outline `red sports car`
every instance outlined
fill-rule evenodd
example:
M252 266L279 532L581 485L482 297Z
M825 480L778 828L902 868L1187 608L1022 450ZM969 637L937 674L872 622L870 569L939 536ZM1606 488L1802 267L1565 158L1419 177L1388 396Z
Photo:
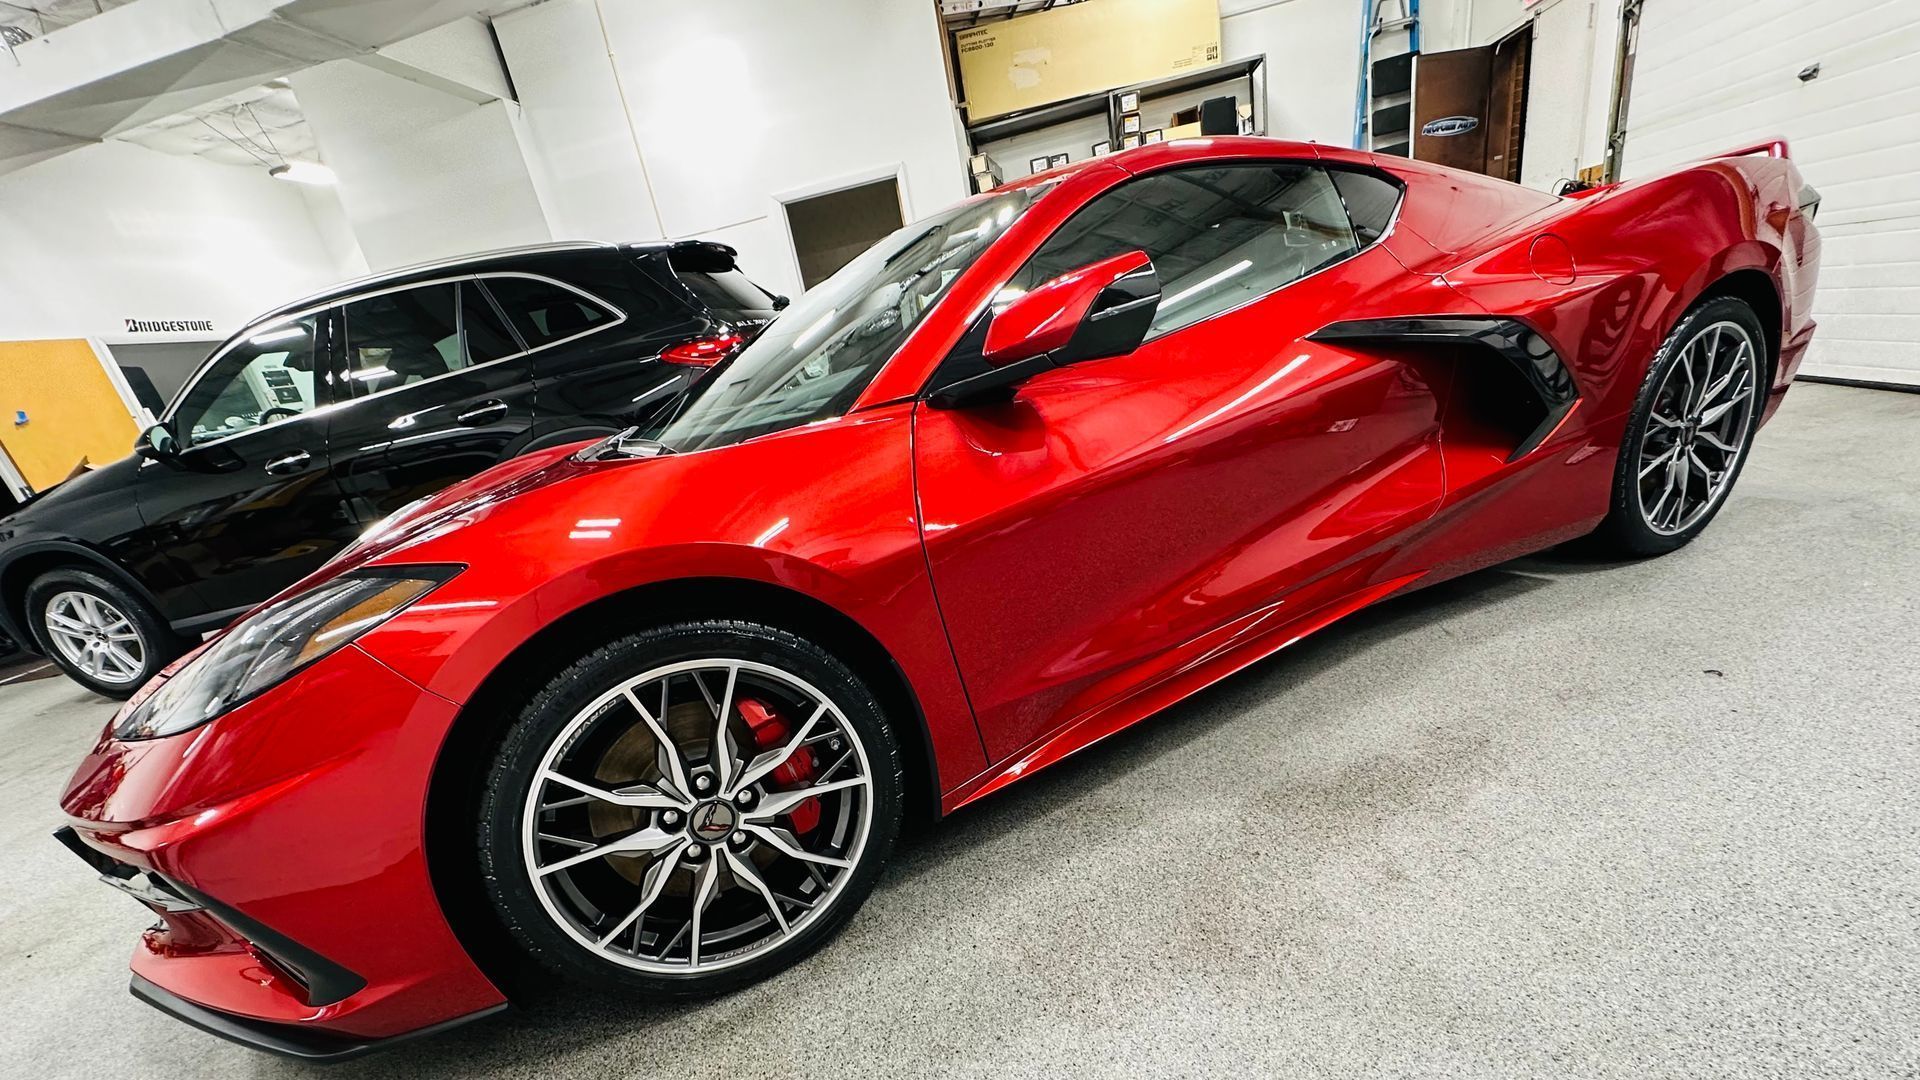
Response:
M1589 533L1616 552L1649 556L1685 545L1712 520L1809 344L1818 246L1811 194L1779 143L1714 158L1660 177L1558 197L1430 165L1309 144L1224 137L1155 145L1058 169L972 199L899 230L794 304L659 430L526 457L398 513L329 566L255 611L146 686L113 721L64 794L68 844L162 916L134 950L134 994L190 1022L259 1047L331 1058L501 1009L505 974L525 960L613 989L668 996L722 992L799 961L847 923L878 877L907 815L948 813L1157 711L1366 604Z

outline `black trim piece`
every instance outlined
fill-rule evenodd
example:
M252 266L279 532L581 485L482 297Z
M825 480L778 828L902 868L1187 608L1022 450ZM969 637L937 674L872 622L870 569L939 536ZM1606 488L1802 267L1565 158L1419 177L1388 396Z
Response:
M1532 388L1546 407L1545 416L1506 459L1511 462L1536 449L1572 409L1579 396L1571 371L1546 339L1526 324L1514 319L1492 317L1422 316L1335 322L1309 335L1309 340L1416 346L1448 345L1477 347L1491 351L1508 361Z
M234 1015L201 1006L164 989L135 973L128 988L133 997L195 1028L252 1049L314 1063L335 1063L389 1048L394 1044L430 1036L506 1011L508 1004L503 1003L400 1035L383 1038L354 1038Z
M269 956L305 987L309 1005L316 1007L333 1004L350 996L366 986L366 980L359 975L224 904L177 881L162 878L172 891L197 904Z
M243 605L172 622L168 625L175 633L191 636L203 635L207 632L221 629L242 615L252 610L256 605Z
M1794 381L1825 384L1906 393L1920 393L1920 385L1870 380L1863 380L1817 375L1796 374Z

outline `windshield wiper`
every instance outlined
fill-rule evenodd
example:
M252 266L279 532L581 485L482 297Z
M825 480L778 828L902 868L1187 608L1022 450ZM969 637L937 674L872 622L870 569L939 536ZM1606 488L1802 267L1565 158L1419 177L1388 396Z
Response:
M638 435L640 428L635 426L614 434L585 447L573 456L579 461L597 461L616 456L635 458L647 458L669 455L676 452L669 446L657 440L645 438Z

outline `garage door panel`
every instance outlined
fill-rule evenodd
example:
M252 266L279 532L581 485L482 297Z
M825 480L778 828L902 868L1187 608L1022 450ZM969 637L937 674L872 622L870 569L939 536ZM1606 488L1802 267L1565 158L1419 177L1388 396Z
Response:
M1625 176L1644 176L1714 151L1779 135L1789 139L1802 174L1820 191L1821 271L1813 312L1821 327L1804 367L1807 373L1920 384L1920 117L1920 5L1906 0L1761 0L1739 4L1644 0L1628 110L1623 163ZM1821 75L1803 84L1795 77L1803 65L1819 62Z

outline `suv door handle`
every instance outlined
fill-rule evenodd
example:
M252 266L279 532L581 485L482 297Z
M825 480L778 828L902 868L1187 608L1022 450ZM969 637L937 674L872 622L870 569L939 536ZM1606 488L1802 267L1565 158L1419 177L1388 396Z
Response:
M476 426L502 418L509 412L509 406L504 401L490 400L457 415L455 419L456 423L463 426Z
M285 475L300 471L311 459L311 455L303 448L270 460L264 465L264 471L271 475Z

